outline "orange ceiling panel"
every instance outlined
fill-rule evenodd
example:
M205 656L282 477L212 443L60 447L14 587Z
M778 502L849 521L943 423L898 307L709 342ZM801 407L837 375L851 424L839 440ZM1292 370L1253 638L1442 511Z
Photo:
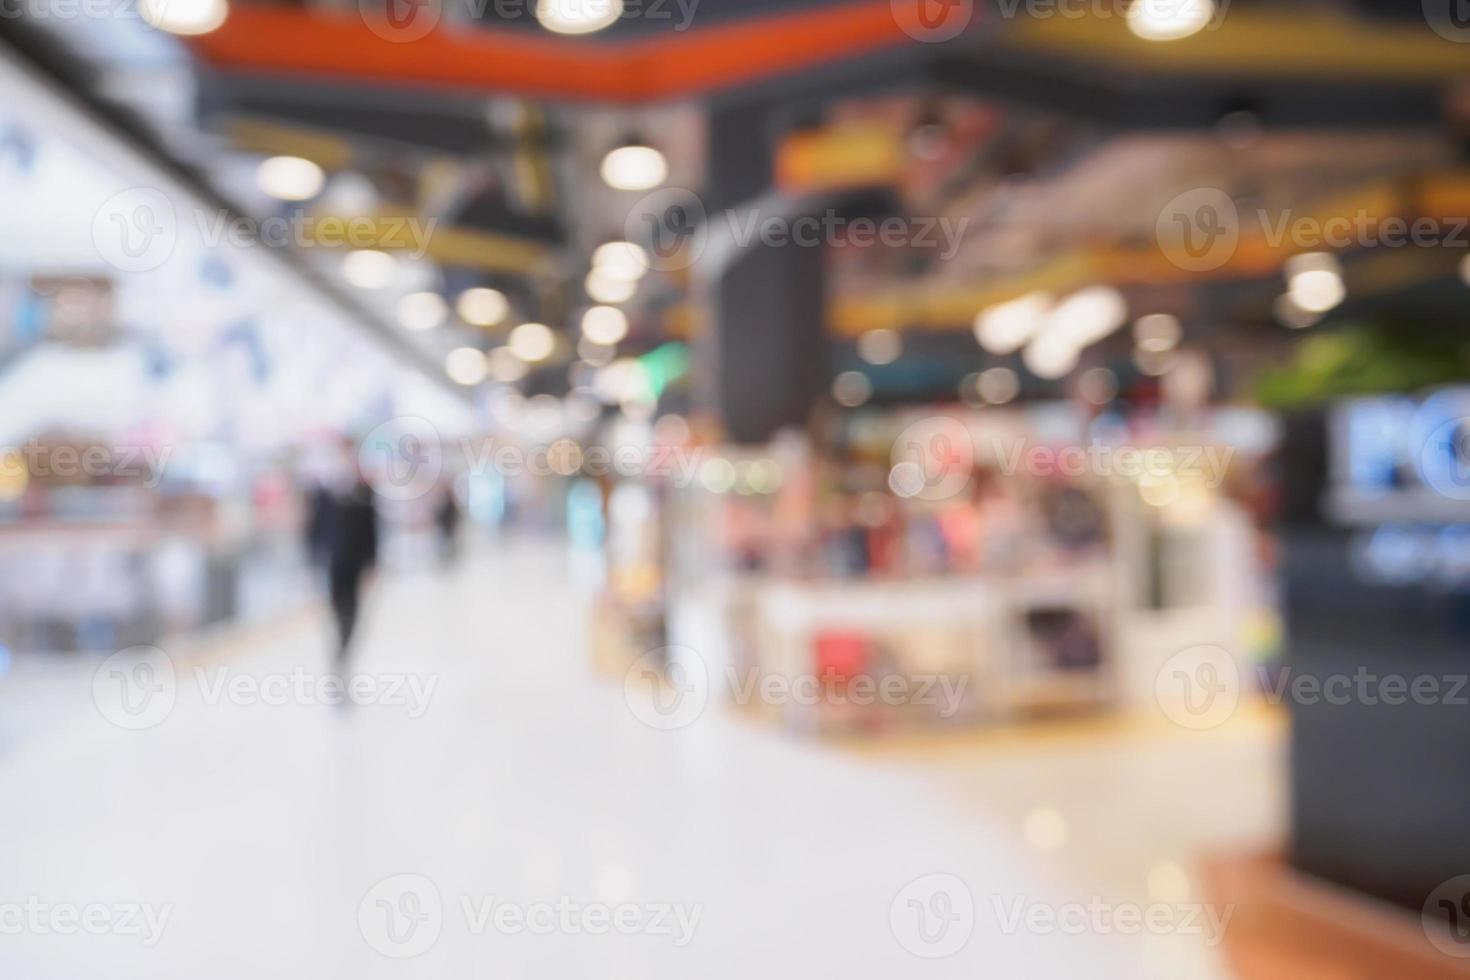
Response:
M501 91L534 96L624 102L671 100L915 41L897 24L889 0L881 0L748 20L623 42L607 42L482 27L441 27L414 41L400 41L381 36L356 14L235 5L220 29L188 41L201 58L219 68L401 84Z

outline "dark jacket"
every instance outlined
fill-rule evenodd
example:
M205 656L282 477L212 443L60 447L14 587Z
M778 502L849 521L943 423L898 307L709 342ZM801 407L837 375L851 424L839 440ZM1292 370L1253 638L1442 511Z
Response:
M322 537L328 570L335 577L358 577L376 564L378 549L378 518L373 491L364 483L359 483L347 494L329 496L322 519Z

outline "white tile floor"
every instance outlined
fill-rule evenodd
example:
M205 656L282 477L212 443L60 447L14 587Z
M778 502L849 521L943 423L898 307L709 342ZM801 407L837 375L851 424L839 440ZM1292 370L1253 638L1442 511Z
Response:
M1205 977L1222 975L1218 954L1196 933L1149 934L1122 916L1184 886L1169 861L1186 869L1202 848L1266 843L1280 831L1281 742L1272 725L1244 724L1201 737L1136 728L861 749L811 741L712 711L684 731L653 731L629 712L619 684L588 669L584 598L568 587L563 552L552 544L500 548L453 577L389 581L366 623L360 669L370 677L405 672L439 681L421 718L399 704L341 710L317 704L210 703L191 659L180 652L177 705L155 728L125 732L92 704L90 666L0 681L0 712L30 704L29 729L0 743L0 975L8 980L346 978L606 977L611 978ZM323 670L324 624L308 616L243 650L222 651L205 663L205 681ZM1036 807L1055 808L1067 826L1066 841L1044 851L1022 829ZM1113 931L1034 918L1092 904L1092 917L1118 913ZM479 918L484 902L538 916L535 931ZM129 903L167 918L159 937L125 919ZM593 934L595 906L612 907L629 933ZM924 958L966 938L962 887L974 898L973 934L951 957ZM686 943L656 909L700 916ZM66 933L70 906L105 934ZM1182 917L1199 889L1164 912ZM910 881L934 873L944 893ZM1057 831L1033 816L1032 838ZM1007 923L1019 909L1033 925ZM939 930L940 914L962 917Z

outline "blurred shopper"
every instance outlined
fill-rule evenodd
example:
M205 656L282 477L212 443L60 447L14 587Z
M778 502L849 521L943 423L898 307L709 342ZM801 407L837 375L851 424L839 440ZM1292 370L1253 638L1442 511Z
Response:
M444 488L442 498L435 512L435 523L440 535L440 549L441 559L445 567L452 566L457 560L459 551L458 532L461 519L461 513L451 484Z
M378 549L378 515L373 491L356 466L349 463L342 468L347 475L334 490L324 487L313 496L307 531L308 542L320 556L326 571L329 597L337 627L338 641L335 657L339 670L345 671L360 610L364 588L377 563ZM350 445L345 450L348 459L355 462L356 454Z

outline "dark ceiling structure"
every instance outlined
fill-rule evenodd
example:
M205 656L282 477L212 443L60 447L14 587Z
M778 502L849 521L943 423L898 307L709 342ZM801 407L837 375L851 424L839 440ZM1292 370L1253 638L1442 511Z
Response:
M191 84L187 119L164 122L136 86L117 86L136 66L109 60L107 44L82 44L51 24L0 17L2 39L180 176L225 202L232 192L213 180L222 156L291 154L367 178L388 213L422 215L440 224L430 255L454 289L486 284L507 292L522 315L558 325L587 301L580 288L592 248L620 230L625 199L589 182L589 163L628 130L669 145L675 180L696 189L712 214L779 190L778 159L795 136L840 132L855 102L902 98L913 118L988 110L1000 121L962 147L968 162L945 181L947 198L927 205L971 218L974 232L1000 261L944 276L921 256L895 257L892 274L837 281L820 317L841 336L878 326L944 333L965 330L978 307L1038 285L1066 288L1097 274L1144 270L1178 294L1208 288L1215 304L1233 283L1272 278L1280 257L1267 255L1194 283L1161 268L1127 221L1056 229L1038 220L1035 201L1120 195L1139 180L1136 171L1103 165L1110 147L1140 144L1159 159L1218 154L1224 124L1246 120L1254 137L1398 133L1406 161L1417 152L1416 138L1445 128L1447 94L1470 67L1470 52L1428 30L1420 13L1378 0L1336 4L1234 1L1219 24L1181 44L1151 44L1130 35L1119 17L1045 15L1025 4L977 1L962 32L940 44L916 41L887 0L651 0L592 37L556 36L538 27L528 4L453 0L364 0L365 6L237 2L217 31L167 43ZM689 284L674 275L664 289L655 284L632 310L636 331L658 341L691 316L674 297ZM1286 153L1259 180L1311 180L1312 164ZM324 278L322 292L359 313L362 302ZM1024 223L1049 230L1015 250ZM1261 301L1247 289L1232 308L1256 310ZM1326 180L1335 194L1352 185L1350 173ZM811 313L810 296L785 305ZM1156 180L1175 174L1160 163Z

